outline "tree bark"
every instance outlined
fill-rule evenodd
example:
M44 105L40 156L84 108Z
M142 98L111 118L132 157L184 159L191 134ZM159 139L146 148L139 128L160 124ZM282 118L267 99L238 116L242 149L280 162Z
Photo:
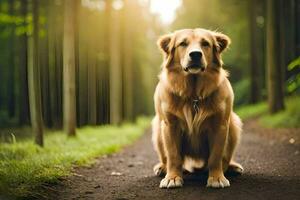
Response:
M74 41L75 43L74 22L75 17L74 12L75 6L73 0L65 0L64 32L63 49L63 92L64 90L63 97L63 110L64 126L65 130L69 136L76 136L76 105L75 82L75 49Z
M29 93L30 111L31 121L33 132L35 135L35 143L43 147L43 125L41 105L40 79L40 75L39 71L40 71L38 64L38 45L39 47L38 40L38 35L39 31L38 22L39 17L38 16L38 0L32 0L33 20L33 35L28 38L28 79Z
M278 16L278 0L267 0L267 15L266 32L267 38L266 51L267 73L268 98L269 110L272 113L274 113L284 109L284 99L282 69L280 65L280 52L278 44L280 40L279 33L279 26L278 19L275 17Z

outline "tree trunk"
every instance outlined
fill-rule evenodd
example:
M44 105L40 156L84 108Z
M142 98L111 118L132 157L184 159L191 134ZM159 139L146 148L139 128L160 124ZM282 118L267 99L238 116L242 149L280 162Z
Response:
M28 94L28 90L27 69L27 37L26 33L23 33L19 38L19 71L18 69L19 76L19 80L20 84L18 90L19 90L19 94L17 102L18 102L19 106L19 123L20 125L29 124L29 109ZM27 4L28 4L27 0L21 0L20 11L21 16L25 19L27 14ZM23 26L27 25L24 21Z
M256 7L258 3L257 0L251 0L250 2L249 0L250 14L250 36L250 40L251 50L250 59L251 63L250 68L250 103L257 103L261 98L261 90L262 86L260 82L260 76L261 78L260 69L263 67L259 65L259 57L258 57L260 52L259 45L258 28L256 22L257 13L256 11Z
M48 24L48 38L47 36L48 42L48 57L49 77L49 97L50 104L48 105L50 109L49 118L50 118L51 126L56 128L58 127L57 118L57 91L56 89L57 85L57 81L55 61L55 25L55 11L54 4L52 0L48 0L48 8L47 12Z
M63 63L63 29L64 23L62 13L64 13L64 6L63 1L53 1L55 5L55 16L55 25L54 23L55 29L55 71L56 93L56 101L55 120L55 124L57 128L61 128L63 123L63 95Z
M42 102L42 109L44 126L50 128L52 128L51 114L50 101L50 78L49 73L50 75L49 64L49 47L48 38L49 34L46 34L40 38L39 46L40 50L39 51L39 64L41 71L41 88L42 94L41 92ZM48 6L48 2L43 2L43 7ZM47 23L45 29L49 31L49 23ZM46 8L49 9L49 7Z
M63 88L63 108L64 126L65 130L69 136L76 136L76 105L75 82L75 49L74 41L75 43L74 22L75 17L74 12L75 6L73 0L65 0L65 6L64 29L63 52L63 81L64 79Z
M274 113L284 109L284 99L283 84L282 69L280 65L280 52L278 44L280 39L279 36L279 25L277 17L278 15L278 0L274 1L275 0L267 0L267 15L266 32L267 38L266 51L267 73L268 96L269 112Z
M85 16L86 12L89 10L85 9L81 9L80 11L79 24L79 43L80 48L78 49L79 57L79 62L78 71L79 73L77 75L78 83L78 115L79 121L78 119L79 124L77 125L81 126L87 124L88 112L87 103L88 105L88 98L87 100L88 93L87 89L88 75L88 68L87 70L88 62L88 57L87 53L88 47L87 32L86 30L88 27L87 23L85 18L80 16Z
M79 126L80 126L80 98L81 94L79 88L80 90L80 59L79 46L80 27L80 23L81 5L81 0L75 0L76 4L75 5L75 13L76 13L74 17L75 17L74 21L75 21L74 29L75 35L75 58L75 72L76 78L75 76L76 97L76 120L77 118L76 125Z
M38 35L39 31L38 26L38 0L32 0L33 20L33 35L28 38L28 78L29 94L30 112L32 128L35 135L35 143L43 147L43 125L41 105L40 79L40 76L38 62Z
M13 23L11 26L10 24L11 32L9 38L8 37L9 41L10 48L8 49L9 53L8 62L9 66L8 71L8 79L9 81L7 93L8 100L7 104L8 103L7 107L8 109L9 118L14 118L16 114L16 108L15 110L16 105L15 98L15 88L19 81L15 79L15 47L14 45L16 37L15 36L15 26ZM15 5L15 1L14 0L10 0L9 3L9 15L14 16L15 12L14 5Z
M122 74L120 54L120 23L119 12L116 10L112 9L111 11L110 22L110 50L109 48L110 56L110 91L110 122L113 124L120 124L121 122L122 110L121 104L122 106Z
M96 125L97 121L97 109L96 90L96 86L97 74L96 67L97 51L96 47L97 43L96 39L90 39L93 38L99 37L95 34L96 30L95 28L93 31L89 31L88 34L88 85L88 124L92 125ZM92 22L93 22L93 13L88 13L87 21Z
M133 9L132 5L131 0L126 0L125 3L124 13L125 15L124 40L123 38L124 44L124 49L123 47L124 55L124 65L123 69L124 79L124 114L125 119L129 121L134 121L133 108L133 57L133 51L132 47L133 45L131 36L133 35L132 31L134 28L130 25L132 24L131 20L133 16L132 15L129 9Z
M110 68L108 67L103 67L102 74L103 72L102 92L103 90L103 115L104 121L102 121L106 124L109 124L110 122L110 74ZM104 23L105 28L104 29L104 36L105 40L103 40L103 43L105 51L105 57L104 66L110 66L110 50L109 52L110 47L110 43L111 39L110 30L111 25L110 21L112 9L112 0L106 0L106 7L104 17L106 19Z

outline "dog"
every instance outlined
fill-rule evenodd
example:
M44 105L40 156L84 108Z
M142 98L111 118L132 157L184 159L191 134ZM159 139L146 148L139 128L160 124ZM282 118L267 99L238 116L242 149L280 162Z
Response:
M239 141L242 128L242 123L239 117L233 111L233 104L234 96L232 88L228 78L228 74L222 67L223 63L221 57L221 55L231 42L229 37L221 33L199 28L196 29L188 29L178 30L172 33L160 37L157 43L159 48L163 52L164 59L159 77L159 81L156 87L154 97L155 111L156 115L152 121L152 139L154 146L159 158L159 163L154 166L154 173L159 176L165 176L160 183L160 188L174 188L183 186L183 168L191 172L197 168L208 169L207 187L222 188L230 186L230 183L224 175L227 170L231 170L238 173L243 173L243 167L232 159L237 145Z

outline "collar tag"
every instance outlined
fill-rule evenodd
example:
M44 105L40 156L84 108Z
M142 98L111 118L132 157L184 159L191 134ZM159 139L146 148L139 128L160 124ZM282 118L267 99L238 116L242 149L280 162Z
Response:
M198 99L194 99L193 102L193 107L196 113L200 112L199 111L199 104L200 100Z

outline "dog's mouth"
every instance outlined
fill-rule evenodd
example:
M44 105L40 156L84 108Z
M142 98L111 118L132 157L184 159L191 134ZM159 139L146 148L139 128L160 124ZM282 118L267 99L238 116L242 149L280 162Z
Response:
M187 72L195 74L195 73L204 72L205 70L205 66L201 63L200 62L198 63L192 62L194 63L189 63L185 68L184 66L184 71Z

